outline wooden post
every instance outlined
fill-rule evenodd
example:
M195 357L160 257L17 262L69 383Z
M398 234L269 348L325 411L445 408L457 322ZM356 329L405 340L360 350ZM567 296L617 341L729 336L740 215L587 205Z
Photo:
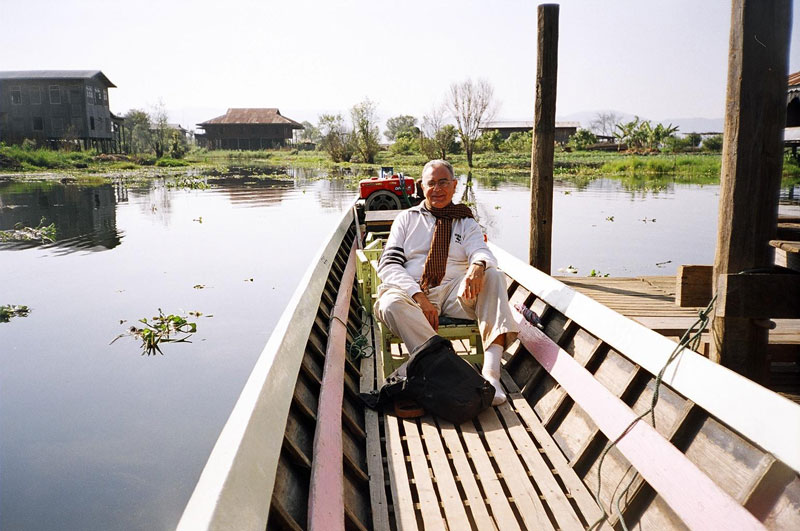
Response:
M768 243L776 231L778 200L782 166L782 134L786 112L785 103L788 65L789 31L791 24L791 0L733 0L730 40L728 80L722 161L718 232L714 270L714 289L717 293L719 276L756 268L770 267L773 263L773 253ZM711 359L749 378L763 382L769 367L766 355L768 329L756 326L751 318L715 316L713 323L714 348Z
M558 24L559 6L555 4L538 5L538 35L536 87L534 121L532 137L531 188L531 210L529 260L530 264L549 275L551 269L552 212L553 198L553 169L557 80L558 38Z

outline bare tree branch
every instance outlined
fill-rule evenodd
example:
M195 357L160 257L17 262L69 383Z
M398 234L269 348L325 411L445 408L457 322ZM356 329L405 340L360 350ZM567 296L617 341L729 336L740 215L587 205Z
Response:
M494 114L493 88L487 80L479 79L476 83L469 79L460 83L453 83L450 88L448 107L456 121L457 127L467 158L468 166L473 167L472 158L475 141L479 135L481 123L491 120Z

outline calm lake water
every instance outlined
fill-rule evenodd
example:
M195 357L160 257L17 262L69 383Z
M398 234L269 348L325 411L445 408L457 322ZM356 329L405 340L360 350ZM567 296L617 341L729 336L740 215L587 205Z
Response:
M148 530L174 528L214 443L268 337L313 256L356 196L350 182L291 169L281 180L209 176L210 189L172 187L173 177L96 185L0 181L0 230L9 230L17 223L35 227L42 218L57 225L57 242L48 245L0 244L0 304L25 304L33 311L0 326L0 529ZM598 179L582 187L559 182L554 197L553 270L572 266L582 277L594 269L613 276L673 274L679 264L707 264L713 261L719 186L662 183L656 191L630 190L614 179ZM490 239L523 259L527 257L529 192L525 183L476 176L470 193ZM164 355L143 356L136 340L127 336L108 344L140 318L156 316L160 307L166 313L201 312L191 343L164 345Z

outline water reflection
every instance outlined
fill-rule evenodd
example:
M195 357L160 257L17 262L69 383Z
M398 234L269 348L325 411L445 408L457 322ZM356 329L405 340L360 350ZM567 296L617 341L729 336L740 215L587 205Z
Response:
M55 223L56 229L55 243L49 244L66 252L78 250L101 251L112 249L121 243L122 235L116 229L116 205L119 200L127 201L127 194L120 185L108 184L89 186L55 182L21 182L5 181L0 183L0 230L9 230L19 226L36 227L43 218L46 224ZM42 244L36 241L4 242L1 248L10 249L30 248Z

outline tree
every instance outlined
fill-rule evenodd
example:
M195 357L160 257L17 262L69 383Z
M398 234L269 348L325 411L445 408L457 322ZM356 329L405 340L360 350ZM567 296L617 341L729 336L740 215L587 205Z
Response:
M715 152L721 152L723 145L723 136L720 134L711 136L704 138L701 146L704 151Z
M500 147L504 140L504 139L498 130L494 129L495 130L485 131L479 136L476 146L480 144L482 148L488 151L495 152L500 151Z
M575 134L571 136L567 144L572 148L576 150L585 150L589 147L597 143L597 138L591 131L584 129L579 129Z
M152 107L149 117L151 126L150 145L157 158L161 158L169 146L170 132L170 128L168 120L168 115L162 100Z
M304 121L300 123L304 128L301 130L295 130L297 135L296 139L302 142L317 143L321 140L320 130L311 123L307 121Z
M353 141L355 150L360 156L363 162L370 163L374 163L374 159L379 149L379 130L377 124L377 117L375 104L368 99L366 99L351 108L351 118L353 126Z
M451 113L456 121L459 136L467 157L468 167L473 167L472 157L474 148L474 144L479 134L481 124L491 119L494 113L493 103L493 89L487 80L481 79L476 82L469 79L460 83L453 83L450 87L448 106Z
M130 143L129 150L133 153L145 153L150 151L150 144L151 124L149 114L143 110L133 109L124 114L125 125L130 134Z
M391 152L394 154L409 154L415 151L416 147L418 144L419 136L414 134L412 131L401 131L396 135L394 143L390 147Z
M617 125L621 121L622 116L612 111L600 112L596 113L595 117L590 123L589 130L597 135L608 136L613 136Z
M532 148L532 131L527 131L523 132L512 132L504 142L502 147L504 151L519 153L530 153Z
M409 132L416 137L419 133L419 128L416 128L417 120L414 116L408 115L402 115L390 118L386 122L386 130L383 135L390 141L395 141L399 133Z
M341 114L322 114L319 119L319 131L321 135L320 147L328 153L334 162L347 162L352 158L353 150L351 140L351 132L347 130Z
M184 134L179 130L172 128L170 138L169 156L174 159L182 159L188 150L188 142Z
M617 124L614 136L626 144L629 150L642 149L652 150L657 149L663 145L666 141L678 131L678 127L671 124L665 126L659 123L654 128L649 120L640 120L637 115L633 121Z
M447 155L452 152L454 147L457 131L454 126L446 123L447 115L447 108L446 104L440 104L433 107L429 114L425 115L422 122L422 129L420 136L421 150L426 157L433 158L446 159Z

